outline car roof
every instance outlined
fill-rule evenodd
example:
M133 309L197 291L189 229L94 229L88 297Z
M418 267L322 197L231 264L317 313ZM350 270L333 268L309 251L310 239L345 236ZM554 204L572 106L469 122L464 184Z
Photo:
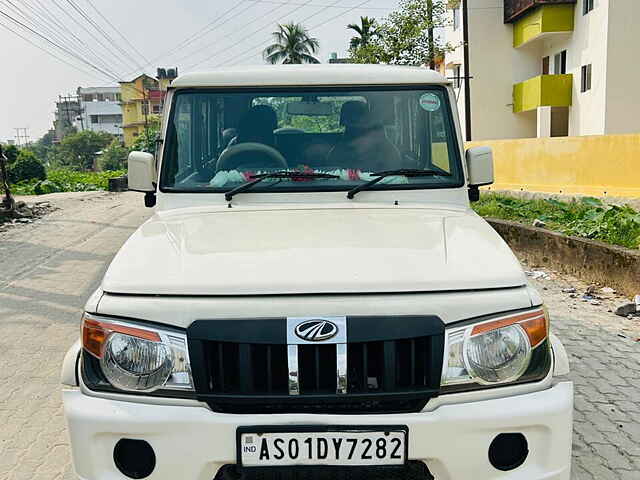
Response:
M335 64L324 64L322 65L288 65L266 66L249 66L222 68L209 72L188 73L180 76L171 83L171 88L234 87L297 86L331 86L356 85L360 86L375 85L405 85L409 84L422 85L430 84L445 85L451 83L445 77L434 71L424 67L377 65Z

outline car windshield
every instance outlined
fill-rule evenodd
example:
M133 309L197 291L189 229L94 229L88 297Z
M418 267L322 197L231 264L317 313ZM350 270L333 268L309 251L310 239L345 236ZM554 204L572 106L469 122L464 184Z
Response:
M176 92L164 144L160 189L170 192L228 192L260 175L276 172L297 172L327 174L267 178L252 187L251 192L306 191L347 191L373 179L378 172L401 169L434 170L434 175L387 175L368 190L459 187L463 182L459 150L447 92L443 87L431 86L417 89L369 89L357 88L322 90L294 88L269 91L187 90Z

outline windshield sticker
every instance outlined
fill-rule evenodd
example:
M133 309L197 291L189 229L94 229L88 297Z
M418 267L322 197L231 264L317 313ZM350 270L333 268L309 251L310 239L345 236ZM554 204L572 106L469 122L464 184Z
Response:
M424 93L420 98L419 102L421 107L425 110L429 112L434 112L440 109L441 103L439 96L433 93Z

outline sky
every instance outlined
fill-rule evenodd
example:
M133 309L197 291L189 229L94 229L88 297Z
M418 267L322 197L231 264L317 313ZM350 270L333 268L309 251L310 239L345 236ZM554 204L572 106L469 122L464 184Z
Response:
M36 140L52 127L55 102L59 95L75 94L77 87L117 85L116 80L130 80L143 71L155 77L156 67L178 67L180 73L213 70L219 66L234 63L244 65L264 63L261 54L277 24L291 21L303 23L320 42L321 49L318 58L325 63L333 51L345 57L351 35L345 25L358 22L361 15L383 18L397 6L398 0L97 0L0 0L0 143L15 138L16 128L27 128L30 140ZM68 50L64 53L32 32L16 25L3 14L9 15ZM48 51L44 52L8 30L7 26ZM71 55L88 60L102 71L96 71ZM60 58L73 65L64 64Z

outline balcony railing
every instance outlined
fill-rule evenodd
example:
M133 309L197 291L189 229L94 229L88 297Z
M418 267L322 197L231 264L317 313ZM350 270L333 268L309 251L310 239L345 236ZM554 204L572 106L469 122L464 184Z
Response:
M570 73L561 75L543 75L535 77L514 85L513 94L513 109L514 113L534 110L541 106L562 107L567 107L572 105L572 99L573 77Z
M504 23L510 23L515 21L522 16L537 7L542 5L559 4L575 4L577 0L504 0Z

